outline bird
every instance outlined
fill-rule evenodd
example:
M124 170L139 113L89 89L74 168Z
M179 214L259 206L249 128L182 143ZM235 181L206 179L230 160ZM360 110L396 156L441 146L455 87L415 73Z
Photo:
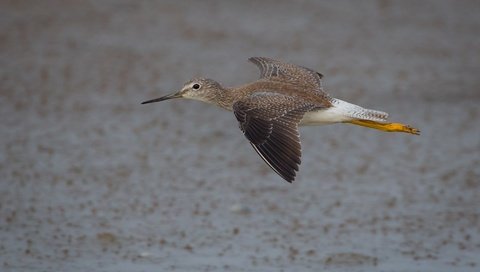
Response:
M237 87L224 87L215 80L199 77L186 82L179 91L154 99L145 101L140 104L146 104L179 98L196 100L212 104L233 112L241 130L253 148L268 166L287 182L292 183L295 179L301 163L301 144L299 130L299 126L323 125L337 123L347 123L388 132L400 132L419 135L421 130L402 123L392 123L387 121L388 116L386 112L369 109L329 96L322 86L322 74L309 68L265 57L252 57L248 59L260 69L260 79Z

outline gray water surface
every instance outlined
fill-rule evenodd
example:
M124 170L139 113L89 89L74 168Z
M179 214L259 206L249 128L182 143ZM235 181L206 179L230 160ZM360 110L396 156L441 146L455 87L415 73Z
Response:
M0 271L478 271L480 251L480 107L480 5L475 1L147 1L4 1L0 2ZM421 128L422 136L386 133L348 125L301 128L303 151L301 170L295 183L287 184L264 164L243 136L232 113L193 101L172 101L142 106L139 102L173 92L194 75L215 78L229 87L256 79L259 71L245 60L251 56L268 56L310 67L324 74L324 86L332 96L371 108L389 112L392 119Z

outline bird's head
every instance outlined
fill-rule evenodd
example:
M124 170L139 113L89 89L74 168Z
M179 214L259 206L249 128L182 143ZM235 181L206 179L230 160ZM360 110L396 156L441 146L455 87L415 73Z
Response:
M158 102L170 99L179 98L183 98L197 100L209 103L213 103L217 96L218 98L218 93L224 90L221 85L217 82L211 79L201 78L195 78L185 83L183 87L179 91L154 99L142 102L144 104Z

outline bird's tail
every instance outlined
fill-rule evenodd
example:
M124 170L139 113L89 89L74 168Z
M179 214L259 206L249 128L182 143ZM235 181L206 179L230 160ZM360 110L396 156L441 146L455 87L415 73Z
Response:
M358 120L356 119L384 122L388 119L388 113L371 109L367 109L357 105L335 98L331 98L332 105L346 117L349 119Z
M343 115L349 119L343 122L375 129L388 132L401 132L419 135L420 134L420 130L404 124L400 123L393 123L387 122L388 113L380 111L365 108L339 99L333 98L331 100L332 105L341 110Z

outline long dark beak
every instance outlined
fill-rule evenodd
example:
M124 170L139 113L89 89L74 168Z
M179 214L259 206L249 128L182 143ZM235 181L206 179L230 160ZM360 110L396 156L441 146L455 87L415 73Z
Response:
M166 95L162 97L146 101L145 101L140 104L146 104L151 103L158 102L171 99L178 98L182 97L182 93L181 95L178 91L177 93L173 93L168 95Z

